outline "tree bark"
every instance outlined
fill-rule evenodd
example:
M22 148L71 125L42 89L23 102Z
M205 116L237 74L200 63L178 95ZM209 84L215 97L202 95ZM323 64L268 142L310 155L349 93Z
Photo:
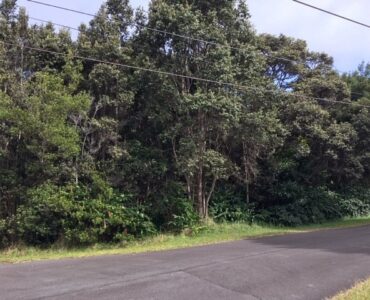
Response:
M203 170L204 169L200 168L198 173L197 192L198 211L199 216L203 219L205 216L204 205L203 186Z
M246 191L246 203L249 204L250 202L250 198L249 177L248 165L247 154L247 147L245 143L243 141L243 159L244 169L245 175L244 173L245 178L244 179Z
M212 196L214 192L217 180L217 179L216 175L213 179L212 183L211 188L205 201L206 215L205 217L208 218L209 215L208 214L209 203Z
M198 171L197 182L197 191L198 211L199 215L202 219L206 219L208 217L206 203L206 199L204 193L204 165L203 158L204 160L204 154L206 149L205 130L204 113L199 109L198 114L199 129L200 129L198 145L199 159Z

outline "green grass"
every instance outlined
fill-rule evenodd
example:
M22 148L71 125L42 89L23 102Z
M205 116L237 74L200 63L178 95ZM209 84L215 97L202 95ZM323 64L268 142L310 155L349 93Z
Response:
M17 263L37 260L50 259L76 258L105 255L129 254L158 251L175 249L206 245L249 238L305 232L317 230L366 225L370 225L370 216L361 218L348 219L316 225L293 228L277 227L266 225L250 225L242 223L226 224L211 224L205 227L197 233L176 235L170 234L161 234L154 237L139 241L129 243L125 245L109 245L103 244L82 248L77 248L71 249L59 247L53 247L49 249L43 249L28 247L18 247L0 251L0 262L5 263Z
M343 292L332 298L331 300L366 300L370 299L370 278L369 280L359 283L356 285L351 289L345 292Z

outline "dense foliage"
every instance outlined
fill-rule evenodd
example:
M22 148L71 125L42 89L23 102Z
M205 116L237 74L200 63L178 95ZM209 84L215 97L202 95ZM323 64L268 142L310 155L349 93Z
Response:
M222 1L152 0L148 14L131 9L127 0L107 0L88 25L81 24L77 39L64 29L56 29L52 24L30 25L25 10L17 7L17 0L2 0L0 6L0 246L22 243L34 245L79 245L103 242L121 242L163 230L179 231L196 226L201 220L210 217L219 222L264 222L287 225L296 225L370 213L370 65L362 63L357 71L341 76L333 69L333 60L328 55L309 51L305 42L284 36L257 35L251 23L245 1ZM144 69L154 69L163 73L148 72ZM122 65L136 66L143 69L127 68Z

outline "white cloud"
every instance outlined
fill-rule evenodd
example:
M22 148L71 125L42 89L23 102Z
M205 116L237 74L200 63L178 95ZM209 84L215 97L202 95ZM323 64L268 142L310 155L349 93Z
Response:
M298 4L290 0L249 0L248 2L252 16L252 22L260 33L264 32L274 34L283 34L306 40L310 49L317 51L323 51L334 57L335 61L335 66L340 70L346 71L354 69L363 60L370 61L370 30L360 26ZM366 0L358 0L354 1L342 0L304 0L308 3L366 23L370 9L370 2Z

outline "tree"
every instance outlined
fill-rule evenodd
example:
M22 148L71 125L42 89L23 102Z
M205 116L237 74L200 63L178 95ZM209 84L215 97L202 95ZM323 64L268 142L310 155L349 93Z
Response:
M351 97L354 102L360 100L365 101L370 99L370 63L366 64L363 61L358 67L357 71L348 74L344 74L342 78L345 80L351 89Z
M259 109L258 111L252 112L245 112L236 130L237 142L234 143L233 155L237 155L236 159L242 170L240 173L239 177L245 186L246 203L250 204L250 186L258 176L259 172L259 165L261 160L265 160L272 156L278 148L284 143L286 130L280 121L276 110L270 110L266 111Z
M166 128L163 133L166 143L170 144L173 160L178 174L185 179L188 198L195 202L199 215L203 218L208 218L208 205L218 180L227 178L235 173L235 168L226 153L226 140L232 129L239 121L243 96L228 91L228 88L217 84L205 83L190 77L205 78L228 82L249 83L257 77L262 68L253 60L262 61L256 50L254 33L248 20L249 16L245 4L240 1L237 7L237 1L224 1L216 6L210 1L200 1L190 4L186 1L153 1L150 10L148 22L149 27L201 38L200 33L206 33L206 37L226 46L222 47L195 40L188 40L174 36L149 31L143 27L138 37L142 61L151 60L150 65L176 74L186 74L190 78L160 78L165 82L166 90L152 101L160 101L167 106L157 105L163 111L158 116L166 119L156 119L156 121L169 123L159 126ZM245 52L238 53L230 46L245 47ZM152 89L144 85L143 89Z
M73 162L80 153L79 131L73 122L74 116L84 114L89 100L84 93L72 95L66 86L64 86L63 78L46 72L35 73L31 81L25 82L24 93L21 102L2 93L0 98L1 150L0 162L2 174L0 183L2 189L14 190L11 186L32 187L47 181L61 184L73 180L71 175L75 173ZM18 195L11 207L13 212L22 195Z
M82 24L76 41L67 30L55 30L53 24L30 25L25 9L18 9L15 0L2 0L0 6L0 231L4 233L11 220L23 221L33 214L43 217L47 207L53 207L55 201L61 201L56 224L68 223L69 209L84 213L84 224L98 224L97 230L110 228L107 240L126 238L123 227L127 215L134 225L138 219L145 223L147 213L159 228L183 229L212 214L239 214L237 220L249 220L253 210L262 220L269 221L271 217L285 224L301 220L323 220L324 216L343 215L339 203L345 194L344 188L369 190L370 160L370 114L370 65L362 63L356 71L340 76L333 68L333 59L326 54L310 51L305 41L284 36L258 35L251 24L246 1L186 0L152 0L148 14L131 9L128 0L107 0L88 24ZM127 211L117 227L106 227L113 216ZM100 207L105 212L96 214L90 211Z

